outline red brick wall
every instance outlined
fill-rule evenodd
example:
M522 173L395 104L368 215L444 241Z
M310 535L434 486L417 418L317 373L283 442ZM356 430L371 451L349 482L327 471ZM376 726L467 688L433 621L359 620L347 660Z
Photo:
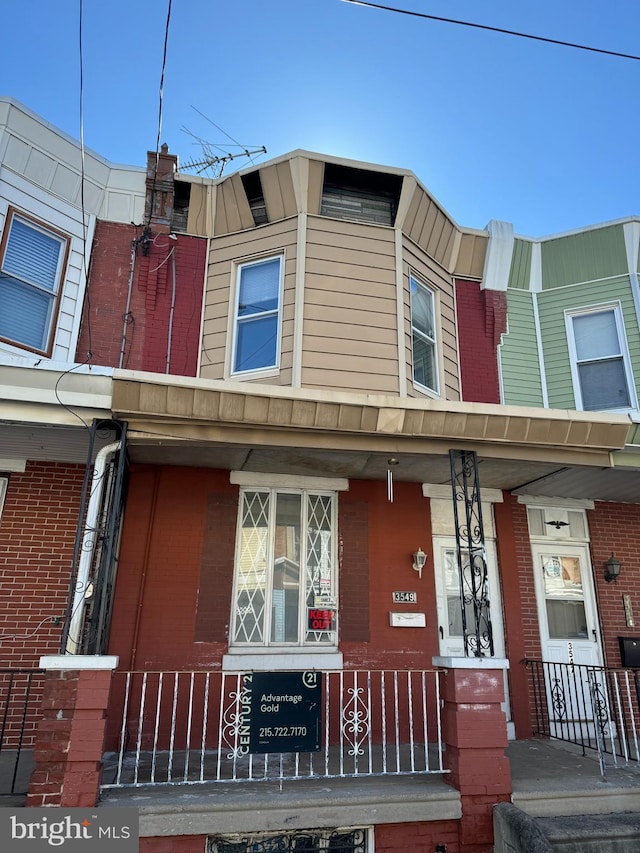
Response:
M206 848L206 836L200 835L192 836L143 837L139 839L139 853L203 853Z
M528 528L526 506L517 503L517 497L504 492L504 503L494 505L494 511L497 535L497 545L502 591L504 623L507 655L510 661L509 681L512 716L518 738L525 738L531 735L534 708L529 692L529 672L522 663L525 657L540 659L541 652L532 559Z
M116 590L109 653L120 655L120 668L219 668L226 648L230 611L238 488L230 485L228 472L203 469L132 466ZM341 632L351 639L340 641L347 667L392 668L430 667L432 658L438 651L434 580L430 561L420 580L411 567L412 552L420 546L430 554L430 522L428 501L422 497L420 484L396 483L394 503L387 502L385 483L355 481L339 498L341 574ZM389 627L389 614L391 610L421 611L427 613L427 629ZM392 604L392 590L417 590L418 605Z
M212 494L225 495L237 493L237 487L230 486L228 472L192 468L132 466L115 595L109 653L120 655L120 669L178 669L219 668L226 643L220 636L215 642L196 642L195 629L208 502ZM230 585L233 569L232 553L225 578L221 570L217 586L213 591L218 609L228 625L230 610ZM218 532L221 538L229 534L227 527L222 525ZM223 595L221 585L226 584L229 592Z
M597 502L594 510L587 513L591 539L591 552L601 624L606 664L610 666L620 666L621 662L618 640L618 636L640 636L640 555L637 544L640 527L640 505ZM613 552L622 565L618 581L607 583L604 579L604 564ZM627 627L623 603L623 594L631 597L635 626Z
M506 331L506 293L490 290L481 290L479 283L458 279L456 283L456 302L462 395L463 401L496 403L500 403L500 394L498 373L497 350L501 335Z
M349 491L340 495L341 521L345 519L349 506L356 502L365 504L367 511L368 568L369 582L368 600L369 620L369 640L365 642L352 642L343 638L350 637L350 619L360 618L353 603L341 610L341 649L344 653L345 665L356 668L430 668L433 655L438 655L438 632L435 605L435 585L431 549L431 523L428 499L423 498L420 484L395 481L394 502L387 502L385 481L351 481ZM390 611L423 612L427 617L427 628L408 628L390 627ZM420 547L430 556L420 579L412 567L412 553ZM417 592L417 604L393 604L392 597L393 590ZM341 585L351 586L350 573L353 567L345 555L341 569ZM366 587L362 586L352 594L361 609L365 603ZM346 556L349 530L343 525L340 530L340 541L344 541Z
M419 822L396 824L384 824L376 826L374 832L376 853L406 853L406 851L425 851L425 853L433 853L438 845L442 845L443 851L446 847L446 853L460 853L460 848L458 840L459 830L459 822L454 820Z
M58 654L69 589L74 545L84 470L84 466L50 462L28 462L25 473L9 474L9 482L0 527L0 667L35 667L42 654Z
M180 235L174 241L166 235L155 235L149 245L148 255L144 255L139 245L136 255L127 327L123 367L165 374L169 334L170 316L173 288L173 266L175 261L176 287L171 336L170 374L192 376L196 373L207 240ZM87 298L84 310L76 358L81 362L92 352L91 363L100 365L119 366L130 273L132 242L142 234L139 227L98 221L93 245Z
M458 841L458 821L448 820L447 821L419 822L396 824L384 824L376 826L374 830L375 846L376 853L406 853L406 851L424 851L428 853L435 851L437 845L443 845L447 853L461 853ZM139 845L140 853L201 853L205 848L205 836L144 837L140 839Z

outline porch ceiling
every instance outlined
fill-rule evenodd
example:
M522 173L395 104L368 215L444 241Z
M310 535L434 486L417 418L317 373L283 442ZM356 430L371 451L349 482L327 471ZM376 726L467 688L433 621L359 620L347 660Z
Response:
M76 426L63 426L59 425L38 426L31 424L0 423L0 473L4 470L18 470L15 466L18 460L48 461L84 464L87 460L91 422L86 426L78 421ZM94 457L101 448L115 440L113 431L105 431L96 435L93 452Z
M298 474L384 480L390 456L399 459L393 470L397 480L443 484L450 482L449 449L475 450L479 457L481 486L539 495L610 500L640 500L640 490L629 471L612 470L612 452L623 448L630 424L626 416L374 396L193 379L176 379L116 370L113 386L113 414L129 423L130 456L133 462L212 467L268 473Z

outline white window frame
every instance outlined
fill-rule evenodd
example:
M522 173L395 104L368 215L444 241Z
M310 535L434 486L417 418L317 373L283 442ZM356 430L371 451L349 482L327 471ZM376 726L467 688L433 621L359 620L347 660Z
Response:
M438 345L437 299L435 291L412 271L409 274L410 317L411 333L411 361L412 381L414 386L421 391L431 395L439 396L440 392L439 360ZM414 284L427 293L431 301L434 325L434 336L431 338L415 326L413 320L413 300L412 289ZM416 378L414 344L416 336L432 347L434 361L433 366L436 387L432 388L419 382Z
M629 397L629 406L607 408L600 411L606 411L624 413L639 409L638 404L624 324L622 308L619 302L610 302L586 307L565 310L565 323L571 370L575 405L577 410L585 410L579 371L579 364L588 362L582 362L578 359L574 332L574 319L591 314L601 313L611 311L615 320L620 352L606 357L612 360L621 358Z
M231 355L229 369L229 375L234 378L250 378L256 376L272 375L280 369L284 278L284 253L275 253L235 263L235 289L233 307L233 322ZM243 270L252 267L267 263L275 260L279 261L278 304L276 309L256 313L253 318L272 316L277 316L276 333L275 363L245 370L235 370L236 361L239 336L238 332L241 322L251 322L249 318L239 316L240 285Z
M339 624L336 624L332 642L306 642L306 629L307 611L304 591L307 583L301 584L300 600L301 606L298 641L294 643L270 643L270 613L265 616L262 644L235 643L236 621L236 603L238 592L238 574L236 570L239 561L240 537L245 491L271 492L271 501L279 493L294 493L326 495L332 498L331 517L332 543L332 588L337 610L339 600L338 581L338 532L337 527L338 493L348 489L348 480L341 478L299 477L233 471L230 477L230 482L241 486L239 494L234 561L234 575L232 591L229 652L223 662L223 669L246 668L249 655L252 660L251 669L269 668L280 669L295 668L302 665L306 668L338 669L342 668L342 656L337 652ZM264 600L269 601L272 577L269 577ZM304 655L304 664L294 663L298 655ZM306 578L306 566L301 564L301 574ZM268 570L273 571L273 557L270 553L271 564ZM335 621L339 623L339 612Z
M333 632L333 641L307 641L306 568L303 548L301 558L298 598L299 607L298 620L298 639L294 642L271 642L271 608L265 605L262 624L263 639L261 643L244 643L235 640L237 623L236 603L239 592L237 567L240 559L240 535L244 505L244 495L248 492L259 492L269 495L270 508L269 531L268 535L269 549L267 575L264 596L265 602L271 602L273 589L275 512L273 510L278 494L298 494L302 496L302 522L300 540L306 543L307 526L306 521L307 500L310 495L327 497L331 498L331 588L333 592L332 606L336 608L336 622L338 617L337 610L338 599L337 580L337 496L335 492L315 488L309 489L286 487L247 486L240 489L236 533L236 544L234 560L234 575L230 632L230 649L237 651L244 649L251 651L262 649L274 651L310 649L317 652L325 650L334 651L337 647L338 628L337 623Z
M51 299L45 327L43 331L43 347L39 348L13 337L8 337L0 335L0 339L18 347L46 355L51 355L53 340L53 335L58 314L61 297L63 281L69 255L70 245L70 238L56 229L15 208L10 206L7 211L0 248L0 271L15 281L20 282L32 291L46 294ZM6 252L10 239L14 221L19 221L29 228L41 233L58 242L60 246L57 262L54 287L51 291L34 282L24 278L17 277L13 272L4 270Z

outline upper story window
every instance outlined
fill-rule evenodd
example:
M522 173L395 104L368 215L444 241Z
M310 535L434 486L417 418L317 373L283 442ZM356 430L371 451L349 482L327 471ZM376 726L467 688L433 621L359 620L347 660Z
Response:
M273 368L278 366L282 291L282 257L278 256L240 264L237 269L235 325L232 371L234 374Z
M63 235L14 210L9 208L0 249L0 337L10 342L45 354L50 350L52 334L69 244L69 239Z
M337 635L336 616L337 593L336 586L336 495L332 492L318 492L306 489L242 488L237 532L231 641L236 647L335 647Z
M435 316L435 293L411 274L410 279L413 369L413 380L416 384L437 394L438 390L438 376Z
M392 226L395 221L402 183L401 176L348 167L327 163L325 166L320 215L341 219L349 219L369 223Z
M573 381L577 408L588 411L636 408L635 398L620 306L616 305L587 311L568 313L566 319Z

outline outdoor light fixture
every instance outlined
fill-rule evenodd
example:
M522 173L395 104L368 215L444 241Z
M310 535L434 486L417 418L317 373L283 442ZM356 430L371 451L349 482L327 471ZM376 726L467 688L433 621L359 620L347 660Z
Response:
M621 565L620 561L615 558L613 552L611 556L604 564L604 578L607 583L613 581L615 582L620 573Z
M422 570L426 562L427 556L425 552L419 547L417 551L414 552L412 556L413 560L413 568L418 574L421 579Z

